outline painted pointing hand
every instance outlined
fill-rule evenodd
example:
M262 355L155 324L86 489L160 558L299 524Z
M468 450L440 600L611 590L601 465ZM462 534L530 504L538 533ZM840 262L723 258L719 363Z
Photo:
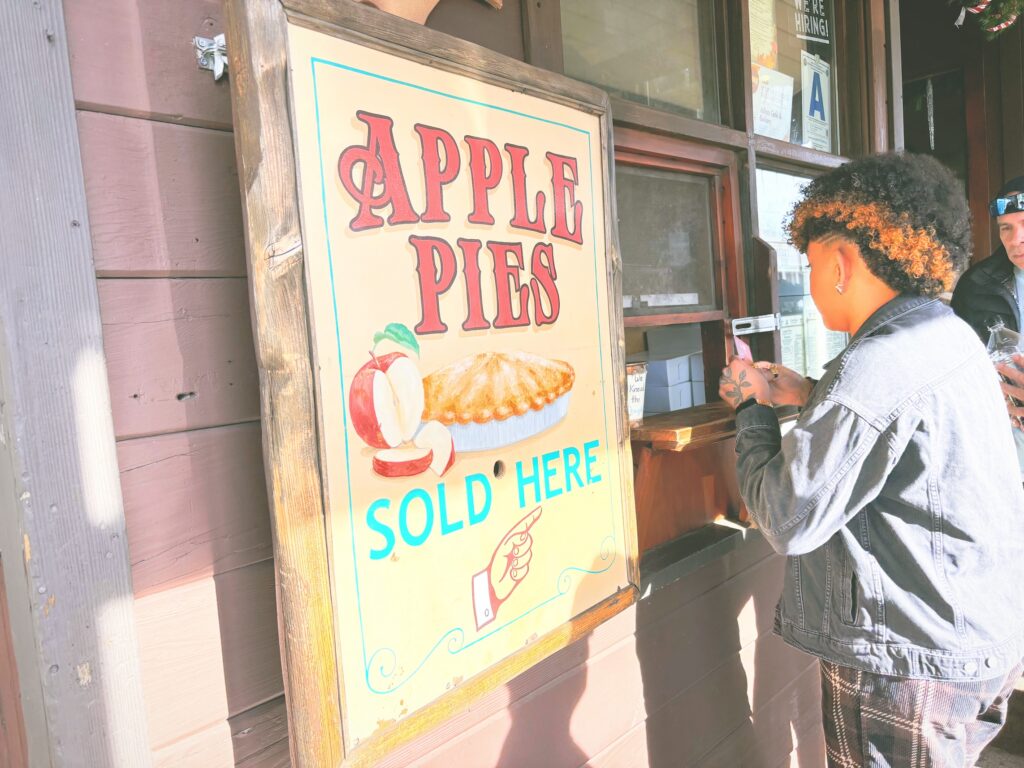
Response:
M473 596L478 629L493 621L499 608L528 574L532 555L533 538L530 530L542 515L542 507L537 507L514 524L497 545L487 569L473 576Z

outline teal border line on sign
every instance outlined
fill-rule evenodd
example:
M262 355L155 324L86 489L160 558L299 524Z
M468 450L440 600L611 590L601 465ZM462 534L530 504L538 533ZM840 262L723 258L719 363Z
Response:
M367 657L364 622L362 613L353 501L351 487L351 471L346 402L343 374L340 326L326 196L326 179L324 169L317 74L318 64L429 93L435 95L567 129L585 135L587 139L591 202L595 200L591 137L591 132L578 127L400 80L318 57L310 57L317 133L321 196L334 317L342 408L349 515L356 598L365 680L368 690L376 694L389 694L398 691L415 675L446 640L449 654L455 655L475 645L567 593L571 584L570 573L597 574L609 570L617 558L616 526L612 493L608 493L612 527L611 534L601 541L602 560L610 558L606 566L598 571L572 566L563 569L556 580L555 594L468 643L464 643L465 631L462 627L455 627L443 633L415 668L392 686L385 689L376 688L371 678L371 669L377 666L382 678L388 678L394 674L398 658L393 649L380 647ZM612 468L608 435L606 386L601 325L601 319L597 251L594 247L595 298L597 307L599 363L604 423L606 466ZM595 242L594 216L591 216L591 243Z

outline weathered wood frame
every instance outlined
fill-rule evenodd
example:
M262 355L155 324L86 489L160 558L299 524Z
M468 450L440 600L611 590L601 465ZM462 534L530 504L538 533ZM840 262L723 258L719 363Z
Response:
M276 563L279 623L292 763L297 766L371 765L399 745L431 729L481 695L582 636L636 600L639 571L633 503L632 466L624 404L624 332L621 302L621 266L617 246L609 102L605 92L346 0L225 0L236 144L246 235L253 327L260 380L264 451ZM336 656L325 512L327 503L322 475L314 373L294 147L288 95L286 33L291 22L453 72L576 108L599 118L601 130L611 338L617 411L616 437L621 456L622 504L631 586L612 595L579 616L352 750L345 748L344 706Z

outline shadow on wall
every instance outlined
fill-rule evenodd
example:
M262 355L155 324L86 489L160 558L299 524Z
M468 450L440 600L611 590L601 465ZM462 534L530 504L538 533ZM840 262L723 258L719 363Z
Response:
M799 764L803 768L819 768L825 758L815 745L820 739L820 694L816 660L787 647L771 630L786 560L771 553L764 541L751 542L656 593L638 606L637 644L647 716L646 727L648 765L652 768L678 768L682 766L765 768ZM752 547L760 547L756 563L741 563Z
M818 768L825 763L820 721L820 690L817 661L786 646L771 630L785 562L758 538L659 591L507 684L507 714L511 722L497 763L480 755L480 765L507 768L607 768L614 766L757 768Z
M574 716L587 687L591 637L589 633L533 668L542 675L534 675L529 671L511 681L507 686L511 724L504 741L497 765L503 768L524 768L528 766L543 766L547 768L573 768L584 765L588 759L587 752L574 736ZM572 615L578 616L592 606L581 603L578 591L574 596ZM576 722L577 730L586 731L591 724ZM605 567L606 563L598 560L590 567L595 570Z

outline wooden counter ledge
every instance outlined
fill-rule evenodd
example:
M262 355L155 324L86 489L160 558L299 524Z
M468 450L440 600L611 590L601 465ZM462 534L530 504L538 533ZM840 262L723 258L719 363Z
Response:
M631 427L631 440L635 442L648 443L656 450L681 451L735 436L735 421L733 412L723 401L712 403L672 412L645 417L641 423ZM796 419L797 409L787 406L776 409L782 423Z

